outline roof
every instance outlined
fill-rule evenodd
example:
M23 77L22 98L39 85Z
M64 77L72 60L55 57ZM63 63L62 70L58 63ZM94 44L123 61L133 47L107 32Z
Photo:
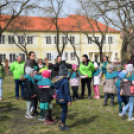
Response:
M35 31L57 31L55 23L56 23L56 19L47 17L42 17L24 16L20 16L16 18L12 21L12 22L7 28L7 30L18 30ZM58 18L57 22L59 31L77 32L83 31L86 32L91 32L93 31L87 20L86 16L80 15L71 15L65 18ZM98 30L97 26L98 25L102 32L105 32L107 27L107 26L101 23L89 18L90 22L93 26L93 28L95 32L99 32L99 28ZM1 15L0 22L1 27L3 28L6 24L6 22L12 17L9 15ZM114 29L110 27L109 26L107 32L121 32L119 31ZM96 24L97 22L97 25Z

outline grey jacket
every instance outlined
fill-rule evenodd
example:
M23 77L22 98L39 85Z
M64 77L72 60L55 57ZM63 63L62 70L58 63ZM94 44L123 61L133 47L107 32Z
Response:
M101 84L102 85L104 85L104 89L102 90L106 93L110 93L113 94L117 93L117 89L115 85L117 80L118 80L117 76L116 78L110 79L104 79Z

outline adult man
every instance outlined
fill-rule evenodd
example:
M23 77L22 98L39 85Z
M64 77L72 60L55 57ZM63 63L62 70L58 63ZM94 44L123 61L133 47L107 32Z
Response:
M21 88L21 96L23 100L24 97L24 88L22 83L23 82L19 80L19 77L22 75L24 75L24 67L25 63L26 62L22 61L22 57L19 55L18 54L16 61L14 61L10 67L10 70L13 74L14 79L15 83L15 95L18 100L19 98L19 85Z

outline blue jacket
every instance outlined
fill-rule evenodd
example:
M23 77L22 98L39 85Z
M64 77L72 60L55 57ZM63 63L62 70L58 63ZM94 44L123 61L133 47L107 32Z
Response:
M59 80L55 80L57 81L54 83L55 90L56 88L56 93L57 95L56 100L58 104L62 104L66 103L71 102L71 98L70 91L69 82L68 78L64 77L61 76L61 80L60 77L55 78Z
M117 93L118 99L118 101L121 102L127 102L127 100L125 96L120 96L120 86L119 86L118 86L117 90L118 90L118 95ZM119 76L119 74L122 72L117 71L118 79L120 79ZM119 80L119 84L117 84L120 85L120 81Z

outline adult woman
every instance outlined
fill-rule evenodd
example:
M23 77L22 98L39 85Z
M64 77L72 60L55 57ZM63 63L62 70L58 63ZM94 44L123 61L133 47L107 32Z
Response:
M37 70L38 71L39 70L38 65L35 60L36 56L35 52L31 51L28 53L28 58L25 64L24 71L27 65L28 66L32 68L33 69Z
M103 76L105 75L107 71L107 67L109 63L108 58L107 56L103 56L103 64L101 68L102 68L102 72Z
M5 71L4 67L1 63L1 58L0 60L0 102L2 99L2 86L3 80L5 76Z
M81 97L82 99L84 97L85 85L86 84L87 84L88 90L88 99L90 99L91 91L91 81L95 67L94 67L93 63L90 62L87 55L85 53L82 58L83 59L83 63L82 61L79 68L79 70L82 76L85 76L85 78L81 79L82 86L82 90Z

